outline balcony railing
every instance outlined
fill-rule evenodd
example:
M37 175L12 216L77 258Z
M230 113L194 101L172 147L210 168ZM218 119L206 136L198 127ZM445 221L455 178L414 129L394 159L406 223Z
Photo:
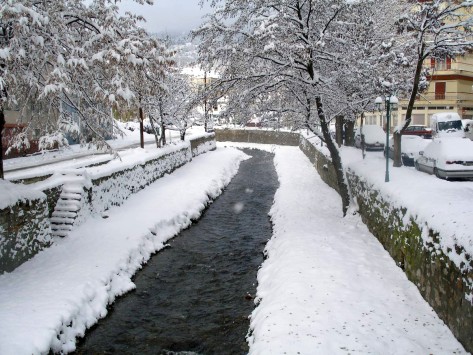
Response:
M441 94L443 93L438 93L436 94L421 95L415 100L418 101L449 101L462 102L466 101L473 102L473 93L470 94L466 93L453 94L449 93Z
M431 67L431 63L426 61L424 64L424 68L433 69L435 75L435 72L442 71L463 72L468 73L472 73L473 75L473 64L461 62L460 58L458 62L453 61L450 63L445 62L447 61L440 61L435 63L435 67L433 68Z

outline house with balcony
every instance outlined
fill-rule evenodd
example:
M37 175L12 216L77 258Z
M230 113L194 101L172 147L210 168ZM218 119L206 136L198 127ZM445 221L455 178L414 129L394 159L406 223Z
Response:
M473 52L455 59L447 58L442 59L432 58L427 59L424 63L424 67L428 67L431 74L429 78L430 83L428 89L423 93L417 96L412 114L411 125L430 125L430 119L433 114L441 112L456 112L464 119L473 119ZM398 125L405 121L408 100L400 98L398 110L393 111L391 118L391 124L393 127ZM366 113L366 124L376 124L381 126L385 126L385 112Z

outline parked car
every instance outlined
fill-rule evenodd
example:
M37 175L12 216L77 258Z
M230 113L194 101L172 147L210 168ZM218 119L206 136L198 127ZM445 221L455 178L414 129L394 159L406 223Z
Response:
M466 120L462 120L463 127L465 134L465 136L471 140L473 140L473 119L464 119Z
M385 142L386 138L386 134L380 126L374 125L363 125L362 127L358 127L355 131L355 147L361 148L361 128L365 138L365 150L384 150Z
M440 138L435 138L426 146L424 150L415 161L415 166L417 170L426 172L431 174L435 174L437 177L446 179L453 178L473 178L473 141L465 138L457 137L442 137Z
M432 129L432 137L465 137L465 133L462 124L462 120L458 113L454 112L443 112L439 113L433 114L430 120L430 125Z
M425 139L419 136L414 135L410 135L406 136L402 135L401 138L401 154L402 164L405 166L414 166L416 160L419 155L419 152L424 151L425 147L430 143L430 139ZM390 139L389 150L389 156L392 160L394 156L394 139Z
M419 136L425 138L432 138L432 129L424 125L411 125L406 128L402 134L405 135L410 135Z

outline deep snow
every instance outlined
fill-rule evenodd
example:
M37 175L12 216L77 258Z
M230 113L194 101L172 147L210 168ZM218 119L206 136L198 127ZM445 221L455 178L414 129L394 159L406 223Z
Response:
M464 353L463 348L405 275L362 222L358 215L351 215L342 219L340 199L336 192L323 182L309 161L297 147L287 148L277 147L275 151L275 163L280 183L270 215L274 226L273 236L265 248L267 258L258 273L257 307L251 317L250 354L338 354L356 353L369 354L439 354Z
M369 232L357 216L341 217L340 197L322 182L308 160L297 147L259 146L276 153L275 161L281 186L276 194L271 216L275 233L266 248L267 258L258 274L258 305L251 317L250 353L255 354L280 354L346 353L350 352L403 354L408 353L464 353L462 347L379 243ZM192 218L197 218L209 199L217 196L236 172L240 161L247 157L237 150L220 148L195 158L192 162L159 180L131 198L122 206L108 211L107 219L91 218L51 248L42 252L11 273L0 276L0 354L27 354L45 352L51 347L55 350L69 351L74 349L74 339L107 313L106 304L134 287L131 277L149 257L151 253L165 246L167 240L189 224ZM369 172L371 182L380 185L384 176L383 163L376 154L360 163L358 150L343 154L353 167ZM437 179L404 167L393 173L393 180L413 179L414 188L426 183L422 178ZM396 202L398 186L394 183L384 187ZM452 187L450 199L460 191ZM218 143L219 147L237 143Z
M75 337L83 335L84 331L107 313L106 307L115 297L133 289L132 276L149 257L154 252L164 247L166 241L191 224L191 220L198 218L208 202L219 195L237 171L239 162L248 157L240 151L232 149L208 153L198 157L183 167L160 179L126 201L124 205L109 210L106 219L95 216L70 233L67 238L57 240L55 245L43 251L12 272L0 276L0 355L36 354L46 352L50 349L67 352L75 349Z

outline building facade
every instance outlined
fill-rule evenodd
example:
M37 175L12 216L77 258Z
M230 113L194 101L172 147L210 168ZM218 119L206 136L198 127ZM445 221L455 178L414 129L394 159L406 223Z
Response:
M433 114L441 112L455 112L459 114L462 119L473 119L473 52L464 56L458 57L455 60L448 58L441 60L430 58L424 62L424 67L429 67L431 74L430 83L427 91L418 95L413 109L411 125L430 125L430 119ZM408 100L400 98L398 110L393 111L391 118L391 126L394 127L401 124L405 120ZM384 127L386 121L385 112L367 112L365 124L376 124Z

